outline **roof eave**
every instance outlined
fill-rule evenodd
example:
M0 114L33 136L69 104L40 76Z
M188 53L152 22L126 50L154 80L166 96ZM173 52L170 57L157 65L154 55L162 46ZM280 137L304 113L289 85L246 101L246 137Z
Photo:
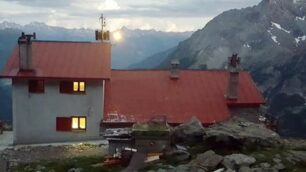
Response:
M0 75L0 78L5 79L35 79L52 80L108 80L111 78L109 77L52 77L36 76L16 76L4 75Z

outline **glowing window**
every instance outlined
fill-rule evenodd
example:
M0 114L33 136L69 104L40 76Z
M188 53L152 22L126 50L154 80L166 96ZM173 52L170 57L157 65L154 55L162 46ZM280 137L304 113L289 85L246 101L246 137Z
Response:
M79 125L80 129L86 129L86 118L82 118L84 117L80 118L79 119Z
M60 92L63 93L73 94L74 93L85 93L86 89L86 83L83 81L61 81L60 84Z
M72 129L75 130L86 130L86 117L72 117Z
M73 82L73 91L76 92L85 92L85 82Z
M79 127L79 121L78 117L73 117L72 120L72 129L78 129Z
M73 82L73 91L79 91L79 83L77 82Z
M85 91L85 82L79 82L79 91Z

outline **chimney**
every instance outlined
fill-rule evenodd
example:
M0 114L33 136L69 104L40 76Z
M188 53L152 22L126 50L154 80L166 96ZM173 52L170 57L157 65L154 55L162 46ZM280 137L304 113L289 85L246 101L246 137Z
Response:
M33 33L33 35L28 34L26 35L23 31L21 35L18 39L19 51L19 65L20 69L18 70L33 70L32 65L32 42L31 38L36 39L36 33Z
M228 67L229 75L227 95L226 94L227 99L232 100L237 100L238 96L239 79L240 63L240 58L236 52L235 54L228 58Z
M171 60L171 65L170 74L170 78L176 80L174 79L179 79L179 67L178 67L180 63L178 59L175 59Z

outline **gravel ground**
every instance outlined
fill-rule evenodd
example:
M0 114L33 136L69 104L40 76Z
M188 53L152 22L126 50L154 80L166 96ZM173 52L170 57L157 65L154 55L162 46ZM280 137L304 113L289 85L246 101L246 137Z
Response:
M13 132L11 131L4 131L3 134L0 134L0 152L5 149L11 145L12 145L13 141Z
M70 158L88 156L103 156L107 154L108 146L108 142L104 140L98 141L91 141L80 143L75 142L65 143L36 144L32 145L24 145L12 146L13 140L13 132L5 132L0 135L0 172L4 172L9 170L13 166L15 166L21 163L29 163L38 162L44 160L48 161L65 159Z
M101 156L106 155L108 146L105 142L99 143L78 143L63 145L41 145L29 146L31 145L26 146L10 147L4 150L0 151L0 159L11 162L21 163L26 163L37 162L43 160L48 160L63 159L76 157L83 156Z

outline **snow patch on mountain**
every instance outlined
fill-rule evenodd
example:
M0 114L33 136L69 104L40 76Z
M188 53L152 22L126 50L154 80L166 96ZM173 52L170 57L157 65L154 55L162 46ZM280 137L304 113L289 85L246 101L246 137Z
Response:
M306 16L300 17L297 16L295 19L298 20L305 21L305 18Z
M271 25L287 33L289 33L291 32L287 30L282 27L281 26L281 25L277 23L271 22L273 24Z
M271 39L277 44L280 45L280 42L277 41L277 36L273 35L271 31L271 27L269 31L268 29L267 32L271 35Z
M304 41L306 40L306 35L302 36L295 38L296 43L298 46L299 42Z
M301 3L301 0L293 0L293 2L294 4Z
M246 43L242 45L244 46L242 47L251 48L251 46L247 43Z

